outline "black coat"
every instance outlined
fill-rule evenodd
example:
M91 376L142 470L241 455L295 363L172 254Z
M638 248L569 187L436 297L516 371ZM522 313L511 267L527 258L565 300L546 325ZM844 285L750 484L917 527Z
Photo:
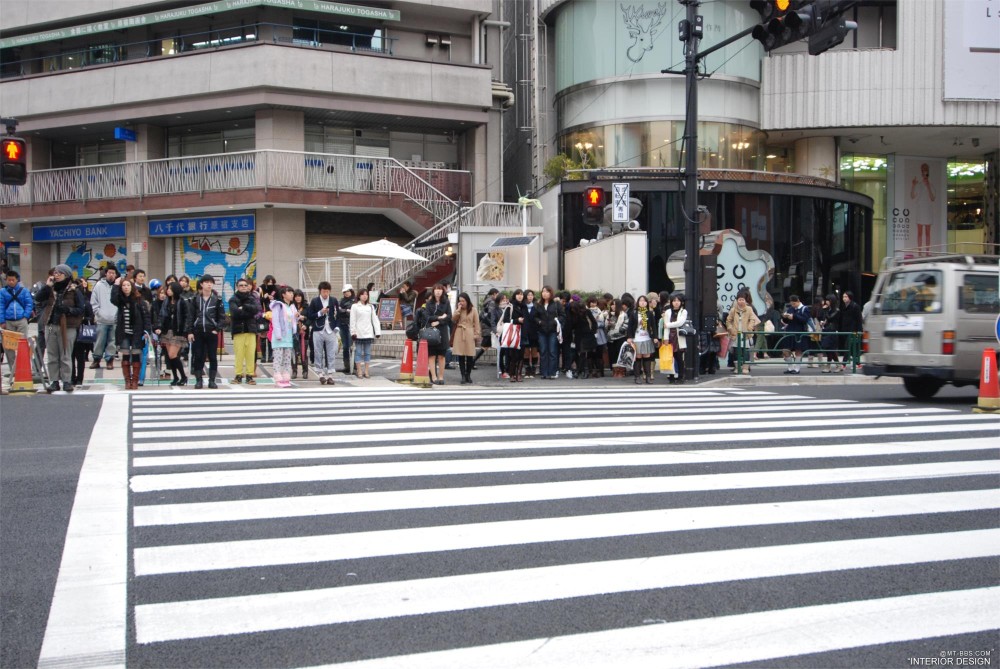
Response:
M257 315L262 311L259 302L253 294L249 292L243 294L238 291L229 299L229 306L231 322L231 335L244 334L256 334Z
M435 302L431 298L424 304L423 311L424 325L429 326L432 321L438 321L438 329L441 334L441 338L447 348L447 343L450 339L450 333L452 322L452 314L451 305L447 295L443 295L440 302Z
M573 336L578 352L590 352L597 348L596 340L597 322L593 315L588 308L582 310L570 312L570 328L573 332Z
M136 345L144 333L153 331L149 310L145 300L140 297L136 300L126 298L119 285L113 285L110 300L118 309L115 330L115 340L117 345L121 345L130 336L133 348L138 348ZM133 334L129 336L125 330L126 311L128 312Z
M175 336L184 337L189 330L189 322L191 318L191 305L190 300L178 299L175 303L168 299L162 303L158 325L162 332L172 332Z
M557 323L560 313L560 306L556 301L551 301L546 305L540 303L536 304L535 317L539 334L554 334L557 330Z
M863 318L861 308L856 301L851 301L849 304L844 306L840 311L840 322L839 327L841 332L861 332L863 329Z
M634 339L638 328L641 322L639 316L638 309L635 308L629 311L628 318L629 320L627 338ZM648 308L647 313L647 329L651 339L658 339L658 322L654 310Z
M206 299L199 293L189 300L190 310L190 317L188 323L187 334L200 334L220 331L224 328L225 318L225 312L222 299L214 292Z

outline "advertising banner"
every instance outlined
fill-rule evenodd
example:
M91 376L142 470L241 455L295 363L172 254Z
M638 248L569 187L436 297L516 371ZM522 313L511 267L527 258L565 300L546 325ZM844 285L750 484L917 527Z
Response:
M890 200L889 227L887 238L887 255L913 256L928 255L932 247L943 247L947 242L947 216L946 161L941 159L896 156L891 166L893 190Z

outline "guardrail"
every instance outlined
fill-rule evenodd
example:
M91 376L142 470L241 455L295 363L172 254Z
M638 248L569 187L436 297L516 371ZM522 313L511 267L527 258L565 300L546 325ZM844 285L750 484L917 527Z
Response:
M772 358L768 354L789 350L794 346L790 338L798 338L803 351L803 356L817 356L822 359L809 362L823 366L842 366L846 369L849 365L852 374L856 373L861 362L861 354L862 334L855 332L803 332L789 333L780 331L771 333L760 331L752 333L738 333L736 344L736 374L743 374L744 366L759 365L785 365L789 363L782 357ZM826 337L836 337L837 346L830 348L822 348L822 339ZM774 347L760 345L760 336L767 345L773 343ZM827 360L827 354L834 354L837 360ZM812 337L819 337L818 341Z
M458 211L458 200L471 189L471 172L409 167L392 158L269 150L250 151L67 168L30 171L25 186L0 186L0 206L34 205L59 202L133 198L141 199L149 196L251 189L283 188L358 193L401 194L440 221ZM431 183L437 182L458 196L454 199Z

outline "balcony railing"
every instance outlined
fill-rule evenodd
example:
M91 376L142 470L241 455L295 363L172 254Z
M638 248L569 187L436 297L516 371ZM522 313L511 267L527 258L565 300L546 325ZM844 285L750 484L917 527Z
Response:
M454 214L471 189L471 172L407 167L395 159L350 155L260 150L255 151L34 171L30 172L25 186L0 186L0 206L14 206L115 199L141 199L152 196L278 188L343 193L401 194L440 221Z
M397 38L368 34L326 30L308 27L269 23L255 23L120 44L104 42L67 50L57 54L4 62L0 66L0 78L8 78L60 72L129 61L172 57L180 54L207 51L251 43L264 43L287 44L316 48L392 55Z

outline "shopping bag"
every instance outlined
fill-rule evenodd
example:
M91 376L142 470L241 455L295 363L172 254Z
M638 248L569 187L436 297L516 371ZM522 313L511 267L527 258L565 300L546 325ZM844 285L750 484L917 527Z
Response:
M95 324L80 324L77 337L75 341L82 344L93 344L96 339L97 329Z
M661 373L674 374L674 364L673 349L672 345L668 343L663 343L659 349L659 368Z
M500 347L518 349L521 345L521 326L518 324L508 323L504 323L501 334Z
M623 344L616 363L614 367L619 367L628 371L632 370L635 358L636 351L634 346L626 342Z

